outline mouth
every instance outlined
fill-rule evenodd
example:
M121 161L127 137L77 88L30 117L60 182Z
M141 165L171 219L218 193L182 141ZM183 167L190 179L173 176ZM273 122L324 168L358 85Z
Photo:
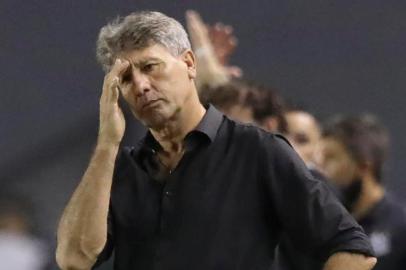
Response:
M156 100L151 100L143 104L142 109L146 109L151 108L158 104L161 100L162 99L154 99Z

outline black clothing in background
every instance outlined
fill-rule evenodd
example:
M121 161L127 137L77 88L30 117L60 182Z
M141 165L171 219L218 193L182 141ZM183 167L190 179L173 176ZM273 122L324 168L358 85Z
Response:
M390 195L386 195L359 223L364 229L369 238L378 260L374 270L406 270L406 215L404 210L400 204L392 197Z
M364 228L365 233L369 236L371 244L378 259L378 262L373 270L406 270L406 215L404 210L401 205L394 200L391 196L387 195L358 223ZM272 270L321 270L323 267L323 262L312 257L305 252L298 250L289 238L283 235L277 249L275 261Z
M322 182L314 179L298 156L284 138L266 132L256 127L237 123L225 117L213 107L209 107L199 126L185 137L186 152L174 171L169 174L163 174L156 156L160 146L149 133L138 147L126 148L117 159L111 196L108 240L105 249L100 255L97 264L108 258L114 247L115 255L114 270L142 269L189 270L208 270L219 269L224 270L247 269L268 270L272 263L275 249L282 231L286 232L295 244L303 249L311 250L314 255L323 260L334 252L344 250L372 255L369 241L359 226L338 202Z

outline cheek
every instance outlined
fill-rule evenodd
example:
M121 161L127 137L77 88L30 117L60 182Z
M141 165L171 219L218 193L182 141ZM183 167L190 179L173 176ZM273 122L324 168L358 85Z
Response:
M325 170L326 176L332 180L336 180L337 176L338 173L340 169L340 165L338 161L336 159L328 158L324 158L322 165L324 172Z
M136 108L136 102L135 97L133 93L130 88L130 86L129 86L122 88L121 93L122 96L125 101L131 108L131 110L135 110Z
M300 147L301 150L300 150L303 154L303 155L306 159L311 160L312 158L313 153L314 151L313 152L314 149L312 145L308 144L305 144L301 146Z
M352 164L350 164L344 160L332 160L326 163L326 171L327 175L332 181L341 186L345 186L346 185L351 181L353 173L353 169L351 165Z

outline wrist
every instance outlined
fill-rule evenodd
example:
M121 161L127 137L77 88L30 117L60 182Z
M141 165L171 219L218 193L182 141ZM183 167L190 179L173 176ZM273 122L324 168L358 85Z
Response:
M118 151L118 150L120 143L121 142L114 142L102 140L99 139L97 142L96 146L96 150L105 151Z

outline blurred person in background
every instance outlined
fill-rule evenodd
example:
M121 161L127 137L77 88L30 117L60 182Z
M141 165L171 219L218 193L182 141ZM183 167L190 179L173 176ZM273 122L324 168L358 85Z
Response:
M249 86L242 81L233 79L221 85L214 87L212 87L206 84L200 87L199 95L200 101L204 104L212 104L223 113L229 117L235 120L239 121L243 123L251 123L255 122L254 118L253 111L250 105L247 101L247 96L250 90Z
M251 123L271 132L286 132L286 122L283 113L283 99L272 89L253 82L248 81L241 79L233 79L222 85L215 87L211 87L207 85L201 87L200 96L202 103L211 103L222 112L233 119L245 123Z
M204 107L200 103L194 81L196 74L195 59L183 27L176 21L158 12L138 12L111 23L101 29L98 44L98 57L106 72L100 104L100 124L98 142L88 168L67 206L59 224L58 235L57 261L63 269L87 269L105 260L115 251L115 269L226 269L269 269L280 231L285 229L292 235L298 245L312 249L326 260L325 270L351 269L356 270L370 270L376 262L368 240L358 225L329 194L327 190L311 177L304 164L284 139L253 126L241 124L226 118L212 106ZM127 147L119 151L126 123L117 101L121 92L135 116L149 128L147 135L136 147Z
M233 34L233 27L220 23L216 23L213 27L204 23L197 11L189 10L186 14L186 22L191 41L191 44L196 54L197 63L197 84L199 92L199 96L203 104L211 103L222 112L233 119L245 123L253 123L271 132L285 132L286 126L286 122L283 116L283 100L275 90L260 84L242 78L242 71L238 66L229 66L229 58L236 48L237 44L237 39Z
M50 262L48 251L44 242L42 241L32 233L32 221L30 207L26 201L20 196L4 194L4 189L0 197L0 269L9 270L45 270Z
M242 71L238 66L229 66L229 59L236 48L237 44L237 39L233 34L233 29L231 26L220 23L216 23L214 26L206 25L202 20L199 14L196 11L190 10L186 12L186 25L191 43L191 45L194 51L197 63L197 69L198 75L196 78L196 85L199 91L201 91L201 87L204 86L212 88L226 84L233 78L242 78Z
M319 124L315 116L303 108L297 106L287 105L284 112L284 117L286 121L286 131L284 134L306 164L308 168L315 168L316 170L316 165L318 153L318 145L320 141L321 132Z
M286 121L286 131L283 133L303 160L314 177L320 180L330 189L331 193L342 202L342 197L339 189L332 184L320 170L316 164L320 159L320 153L319 146L321 138L321 129L315 116L301 106L289 102L285 107L284 113L284 117ZM317 270L323 268L323 262L309 251L299 249L292 241L287 234L283 234L276 250L275 259L272 270ZM291 258L295 258L293 261Z
M203 103L211 103L221 110L226 115L241 122L255 124L270 132L279 132L286 136L305 163L314 177L322 181L331 190L332 196L340 197L338 190L330 184L315 166L317 153L317 148L320 138L320 128L317 120L312 114L300 107L291 105L286 106L280 96L273 90L248 81L233 78L219 60L220 57L215 53L217 45L210 37L210 26L205 25L196 12L188 12L187 17L188 30L192 38L192 46L201 51L197 58L202 64L198 65L198 73L203 73L199 85L200 98ZM276 250L275 259L272 269L282 270L317 269L323 269L323 261L310 252L299 250L287 233L281 233L280 242ZM236 47L229 45L230 51L229 56ZM234 36L228 35L229 39L236 40ZM237 45L229 40L228 44ZM225 40L227 35L223 34ZM227 32L231 34L232 30Z
M406 217L405 212L400 203L385 189L384 180L384 166L387 156L389 141L388 130L372 115L367 114L355 116L338 116L327 123L323 128L321 148L321 167L328 178L340 189L344 199L343 203L364 229L369 237L378 258L378 262L374 270L395 270L406 269Z

